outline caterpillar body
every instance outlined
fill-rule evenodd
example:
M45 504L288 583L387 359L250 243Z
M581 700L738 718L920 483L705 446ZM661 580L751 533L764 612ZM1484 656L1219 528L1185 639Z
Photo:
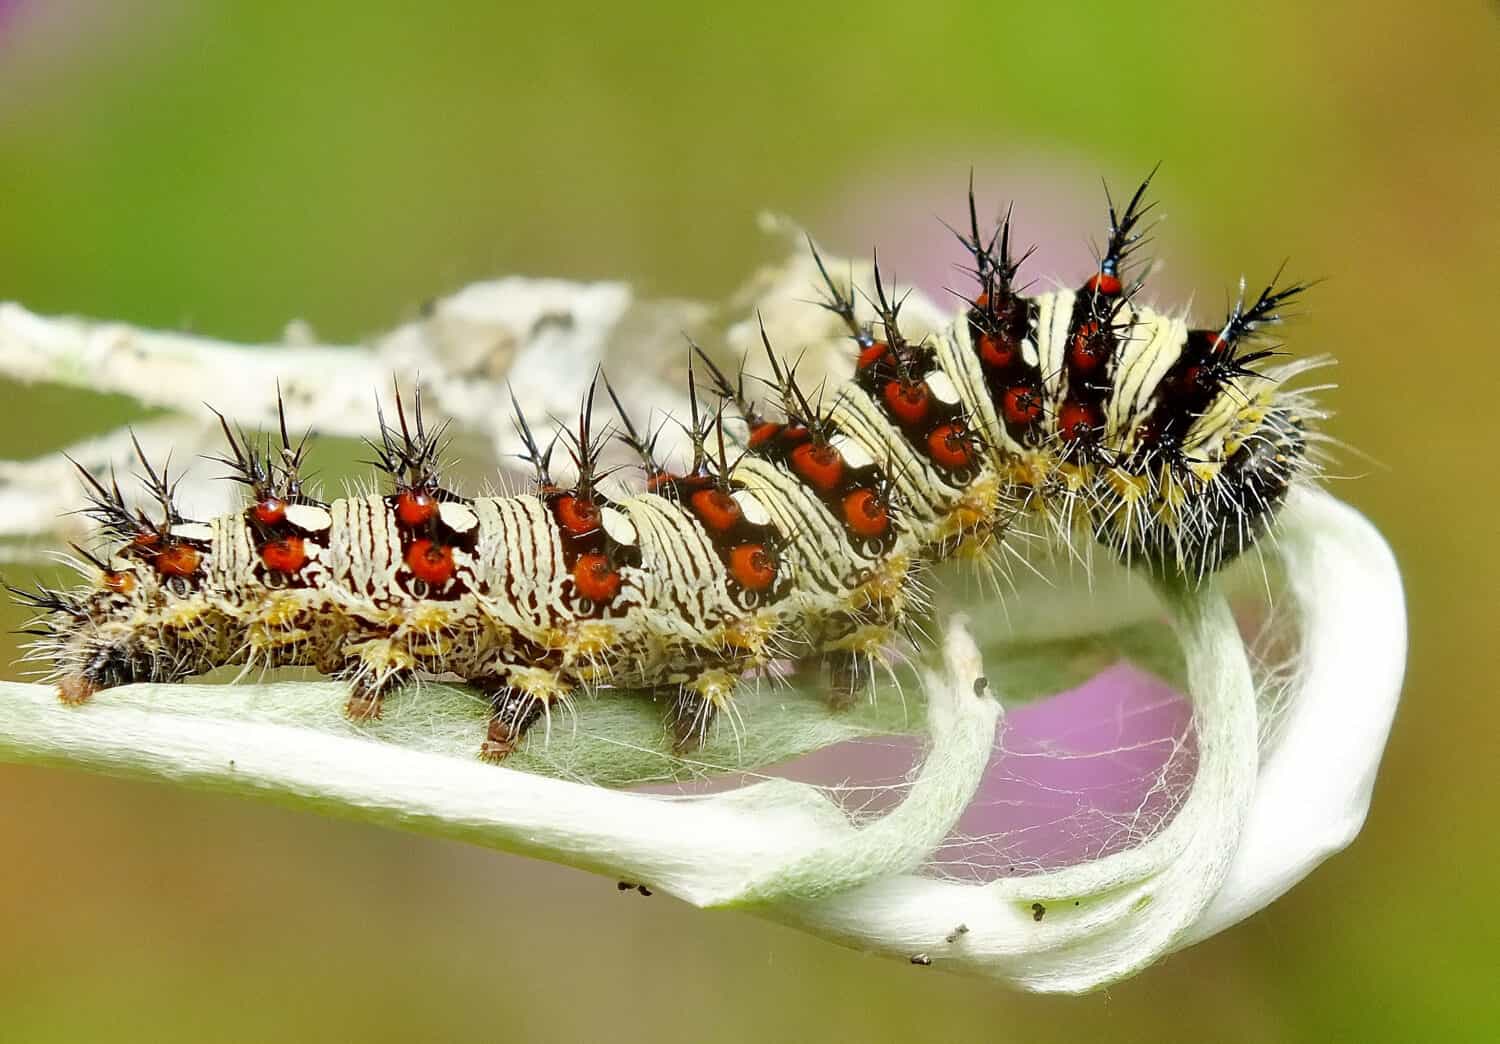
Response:
M576 424L543 450L516 412L536 481L531 493L467 498L442 484L442 430L426 427L418 394L410 420L398 388L396 424L381 419L376 462L392 482L389 492L320 502L298 477L307 443L293 444L282 417L279 447L258 445L223 421L230 467L251 493L245 510L201 523L181 516L168 475L140 461L159 514L130 509L117 486L86 473L91 513L113 546L86 559L91 583L82 590L15 592L41 612L35 646L70 704L122 683L174 680L228 664L305 665L349 680L348 715L373 718L390 689L422 674L454 673L487 694L492 709L481 755L495 760L512 751L536 718L582 691L643 688L668 692L677 742L688 745L731 700L742 678L776 660L820 659L831 674L831 699L847 701L886 658L920 599L916 572L930 562L991 549L1012 531L1028 530L1067 542L1081 535L1154 572L1195 584L1257 541L1293 482L1312 471L1309 424L1320 416L1306 396L1284 387L1306 365L1275 363L1256 335L1303 286L1270 287L1208 329L1145 306L1124 271L1140 241L1145 183L1119 215L1110 204L1110 234L1097 270L1079 289L1029 295L1017 287L1009 217L982 237L971 187L966 245L980 289L945 331L913 343L901 334L900 306L875 274L871 319L861 319L853 287L832 278L814 248L825 308L841 320L854 344L854 375L831 395L809 394L761 330L771 374L763 404L696 350L720 401L701 407L689 366L691 462L675 471L655 459L656 432L639 429L605 381L619 416L617 437L641 457L645 491L613 496L601 489L600 454L611 433L595 429L592 387ZM558 444L574 459L577 479L567 486L553 480L550 457Z

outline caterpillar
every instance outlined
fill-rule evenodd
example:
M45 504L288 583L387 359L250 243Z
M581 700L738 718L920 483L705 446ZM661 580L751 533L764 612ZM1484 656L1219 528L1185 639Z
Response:
M491 708L480 756L497 761L513 751L534 722L585 691L640 688L666 693L675 742L689 747L732 702L742 678L780 660L821 662L834 702L851 701L889 656L921 605L919 570L948 558L989 553L1012 533L1042 532L1052 543L1091 542L1153 573L1194 585L1257 543L1292 484L1314 473L1315 404L1286 385L1311 364L1280 361L1261 333L1306 286L1273 281L1251 301L1242 292L1221 323L1204 328L1141 303L1142 278L1127 275L1143 242L1149 176L1119 212L1109 200L1109 234L1095 271L1078 289L1028 294L1016 278L1029 253L1013 253L1010 211L984 236L970 183L967 231L954 231L970 256L977 290L943 331L914 341L902 334L902 298L887 290L877 262L864 316L853 284L835 280L809 237L821 300L852 341L852 376L833 390L807 388L760 327L769 372L759 398L693 344L688 368L690 461L675 470L657 457L661 429L638 426L605 377L596 374L576 421L542 446L515 407L533 487L520 495L467 497L443 482L444 429L426 424L418 389L409 413L397 386L394 424L377 408L376 460L386 491L322 502L302 482L308 440L291 440L283 408L278 441L257 442L219 416L229 451L219 459L250 493L244 510L205 522L184 517L174 502L174 483L136 448L155 513L130 508L116 483L80 470L108 551L79 551L90 582L80 590L12 591L39 613L34 646L67 704L133 681L170 681L228 664L309 666L348 681L347 715L374 719L391 689L424 675L454 673L486 695ZM604 446L623 442L644 471L644 489L614 496L602 488ZM617 417L600 428L594 402L602 383ZM577 477L560 484L551 465L560 445ZM699 397L699 366L713 394Z

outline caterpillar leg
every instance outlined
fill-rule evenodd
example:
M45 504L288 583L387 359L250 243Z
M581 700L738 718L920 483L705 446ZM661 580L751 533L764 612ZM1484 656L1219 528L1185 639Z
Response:
M485 740L481 743L479 755L482 760L497 763L515 751L531 726L541 717L546 707L546 701L509 685L500 678L473 679L470 683L488 695L491 707Z
M869 695L873 690L875 659L868 653L852 650L842 650L822 655L823 676L826 687L826 701L833 710L847 710L860 699Z
M58 695L60 702L68 706L77 706L89 701L100 687L85 675L81 674L70 674L60 679L58 685Z
M851 614L830 620L814 646L821 652L817 658L822 667L826 701L833 710L846 710L861 698L873 694L876 667L889 670L894 648L898 642L896 626L901 617L899 606L879 604L862 619Z
M541 718L550 716L554 703L571 710L572 682L549 668L509 666L503 669L503 674L474 679L472 683L490 696L491 708L486 737L481 745L480 756L487 761L498 762L515 750L530 728Z
M723 669L713 669L681 684L669 711L668 724L672 734L674 750L679 753L695 749L703 743L710 727L722 711L731 710L737 676Z
M358 676L354 677L344 710L345 715L351 722L360 723L373 721L381 719L384 697L411 678L410 672L400 671L373 678Z
M417 661L406 644L383 634L360 636L347 642L344 647L346 668L343 675L350 680L351 690L345 705L345 715L351 722L377 721L381 716L383 701L386 695L411 679L417 667Z

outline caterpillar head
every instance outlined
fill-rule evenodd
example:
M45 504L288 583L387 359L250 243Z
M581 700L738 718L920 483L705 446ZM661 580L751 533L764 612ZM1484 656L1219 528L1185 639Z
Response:
M58 683L60 698L69 703L82 702L99 690L154 676L160 655L157 643L144 639L135 623L158 598L159 585L149 571L117 556L109 566L90 555L85 570L91 574L92 584L80 590L64 592L41 586L32 591L8 588L16 601L38 612L25 633L35 636L30 654L52 666L49 676Z
M209 527L196 523L180 523L155 529L144 528L105 559L75 545L74 565L88 582L83 587L65 591L40 586L30 591L9 588L17 601L38 612L27 632L35 637L29 655L53 666L48 676L57 682L64 702L82 702L98 690L145 680L168 680L181 676L179 642L201 629L208 606L202 589L211 559Z
M1156 576L1199 583L1253 546L1271 526L1295 479L1311 468L1304 418L1295 400L1271 408L1209 472L1186 470L1177 462L1163 462L1152 479L1134 479L1150 487L1142 500L1123 491L1115 475L1107 472L1100 480L1095 499L1108 507L1100 512L1094 535L1127 564L1141 564Z

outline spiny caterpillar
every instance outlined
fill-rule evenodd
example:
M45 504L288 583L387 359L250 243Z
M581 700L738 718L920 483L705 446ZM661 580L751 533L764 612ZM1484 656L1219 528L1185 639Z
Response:
M577 422L542 448L515 408L535 487L524 495L468 498L443 485L443 432L424 423L419 392L410 419L397 388L395 425L380 414L375 462L391 483L387 493L320 502L299 478L307 441L293 444L282 413L279 446L257 444L219 417L230 449L221 459L251 494L244 511L201 523L181 516L169 477L140 458L158 515L129 508L117 485L86 473L90 514L113 544L106 556L83 552L92 583L85 590L16 592L41 613L35 646L69 704L128 682L173 680L227 664L310 666L349 681L348 715L370 720L392 688L423 674L454 673L486 694L492 707L482 756L502 759L552 705L599 688L665 691L678 744L689 745L731 701L739 680L775 661L819 660L830 675L831 700L846 702L889 656L920 600L916 572L927 563L990 549L1019 526L1064 543L1081 534L1161 576L1196 584L1263 534L1293 481L1310 471L1307 424L1320 416L1304 396L1283 388L1306 364L1276 364L1256 335L1303 286L1269 287L1206 329L1144 306L1124 270L1141 243L1146 180L1119 215L1111 202L1109 237L1096 271L1080 288L1030 295L1017 286L1009 216L983 237L970 187L968 233L956 233L971 256L979 290L944 332L914 342L901 333L900 306L875 269L870 322L859 318L854 287L835 280L813 248L825 307L854 342L854 376L829 396L806 390L760 328L770 369L763 406L694 346L719 402L701 405L689 362L691 462L673 471L654 453L661 431L639 428L605 380L623 441L645 469L644 492L613 497L601 488L601 453L612 431L594 426L595 377ZM560 443L577 469L570 486L554 481L550 459Z

